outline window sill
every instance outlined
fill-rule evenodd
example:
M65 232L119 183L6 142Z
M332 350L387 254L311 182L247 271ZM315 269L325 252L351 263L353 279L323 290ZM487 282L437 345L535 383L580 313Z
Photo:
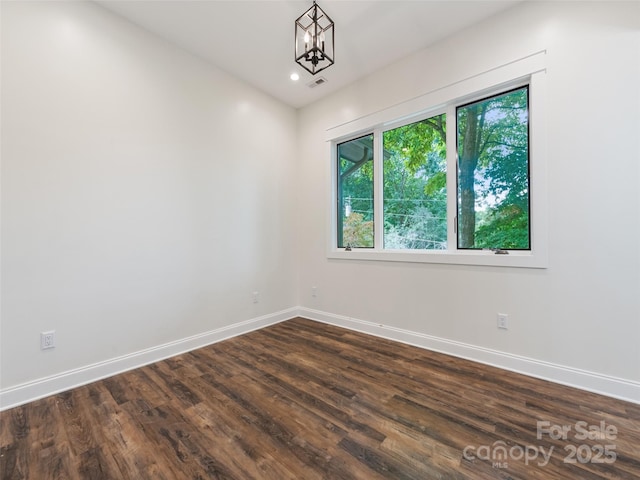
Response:
M331 259L349 260L382 261L416 263L489 266L524 268L547 268L546 256L530 251L511 251L507 254L496 254L492 251L458 251L454 252L440 251L406 251L390 250L356 249L349 251L342 249L335 249L328 252L327 257Z

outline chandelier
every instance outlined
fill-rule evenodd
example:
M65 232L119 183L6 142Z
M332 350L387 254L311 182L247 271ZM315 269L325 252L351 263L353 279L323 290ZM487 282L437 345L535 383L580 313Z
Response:
M295 61L312 74L314 75L334 64L334 23L318 5L314 1L313 6L300 16L295 23Z

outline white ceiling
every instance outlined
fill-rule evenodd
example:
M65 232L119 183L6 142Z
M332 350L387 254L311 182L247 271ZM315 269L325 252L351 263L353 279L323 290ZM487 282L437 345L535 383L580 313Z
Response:
M96 0L99 4L144 28L172 42L293 107L302 107L376 70L426 47L456 32L510 7L520 0L318 0L318 4L335 23L335 64L317 75L325 77L328 82L311 90L308 86L315 78L294 62L294 21L313 4L310 0ZM293 71L300 73L300 80L294 83L289 77Z

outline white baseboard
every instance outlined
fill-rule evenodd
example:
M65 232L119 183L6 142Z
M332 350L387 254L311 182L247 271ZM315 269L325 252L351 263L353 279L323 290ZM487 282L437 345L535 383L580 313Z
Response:
M640 382L623 379L556 364L498 351L380 324L344 316L301 307L298 314L308 319L330 324L396 341L485 364L526 375L631 402L640 405Z
M38 399L77 387L155 362L299 316L427 349L584 390L627 401L640 404L640 382L618 378L511 354L354 318L301 307L295 307L259 317L112 359L0 390L0 411L15 407Z
M202 347L233 337L296 317L299 313L296 307L244 321L189 337L108 360L68 371L29 382L12 387L0 390L0 411L15 407L28 402L74 388L130 370Z

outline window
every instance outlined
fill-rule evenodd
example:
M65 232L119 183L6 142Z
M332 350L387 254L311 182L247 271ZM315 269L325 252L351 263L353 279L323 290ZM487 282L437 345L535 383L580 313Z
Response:
M447 249L446 147L446 115L442 114L417 122L382 132L383 142L383 243L385 249Z
M457 246L462 249L485 248L506 250L511 249L530 250L529 209L529 172L528 85L515 90L457 107L457 182L458 186L457 205Z
M333 179L332 227L328 255L337 258L545 268L547 259L546 236L546 169L544 125L545 105L545 88L544 51L523 59L435 90L424 96L330 129L328 135L332 148ZM517 80L499 80L508 75Z
M373 168L373 135L369 135L342 143L337 146L338 168L338 214L337 245L341 248L369 248L374 246L373 201L374 197Z

